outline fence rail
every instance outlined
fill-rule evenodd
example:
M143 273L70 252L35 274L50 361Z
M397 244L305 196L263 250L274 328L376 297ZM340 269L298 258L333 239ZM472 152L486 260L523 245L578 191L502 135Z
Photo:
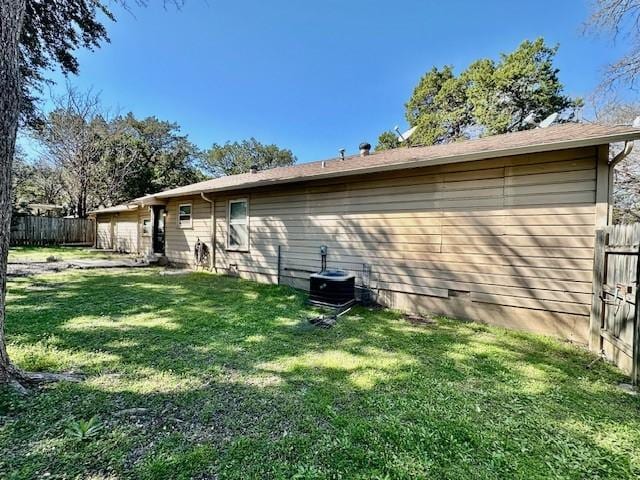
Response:
M47 245L76 244L92 245L94 241L94 225L93 220L87 219L47 217L29 216L13 216L11 224L10 244L13 246L26 245L42 246Z

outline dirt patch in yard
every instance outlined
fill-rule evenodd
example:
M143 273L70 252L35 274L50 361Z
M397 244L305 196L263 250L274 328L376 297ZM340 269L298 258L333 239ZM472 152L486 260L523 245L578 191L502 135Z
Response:
M9 263L7 267L7 275L10 277L16 277L27 276L45 273L58 272L62 271L70 267L67 262L28 262L24 263Z
M403 317L405 320L413 325L424 326L432 326L437 324L436 318L430 315L408 314L404 314Z
M60 272L70 268L81 269L108 268L137 267L144 267L149 265L148 262L131 259L107 260L98 259L94 260L79 260L51 262L35 262L9 263L7 267L7 273L8 277L22 277L46 273Z

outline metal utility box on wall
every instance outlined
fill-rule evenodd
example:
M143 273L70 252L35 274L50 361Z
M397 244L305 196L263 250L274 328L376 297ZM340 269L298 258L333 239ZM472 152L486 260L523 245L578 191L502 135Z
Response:
M324 306L339 307L344 307L355 303L355 276L339 270L326 270L321 272L310 275L310 295L309 300L312 304Z

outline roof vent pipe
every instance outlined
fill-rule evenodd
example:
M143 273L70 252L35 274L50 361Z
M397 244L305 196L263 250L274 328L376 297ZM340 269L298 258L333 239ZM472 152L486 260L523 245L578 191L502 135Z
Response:
M370 143L364 142L359 145L360 155L361 156L365 156L369 155L371 147Z
M258 166L254 164L255 165L251 165L250 169L250 173L252 174L256 174L258 171Z
M345 150L346 149L342 148L340 149L339 150L340 158L343 162L345 159Z

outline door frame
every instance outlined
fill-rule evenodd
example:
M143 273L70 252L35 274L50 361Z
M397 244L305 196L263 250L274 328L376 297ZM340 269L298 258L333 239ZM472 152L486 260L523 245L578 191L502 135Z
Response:
M166 246L166 209L165 205L152 205L152 222L151 249L154 254L163 255L165 254ZM162 227L161 242L159 239L159 226L161 221L163 229Z

